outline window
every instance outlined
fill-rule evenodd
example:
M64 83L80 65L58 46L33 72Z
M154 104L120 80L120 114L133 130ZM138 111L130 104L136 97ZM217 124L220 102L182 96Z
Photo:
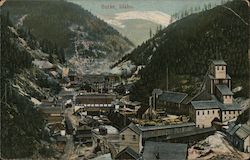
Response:
M208 116L209 115L209 111L207 111Z
M213 109L212 113L213 111L213 115L215 113Z
M219 70L219 66L216 66L217 70Z
M221 69L224 70L224 66L222 66Z
M197 111L197 115L199 115L199 111Z
M235 111L233 111L233 114L235 114Z
M227 96L225 96L225 99L227 99Z
M125 135L122 135L122 140L125 140Z
M226 120L226 117L223 118Z
M229 114L231 114L231 111L229 111Z
M133 135L133 140L136 140L136 135Z
M202 114L204 115L204 110Z

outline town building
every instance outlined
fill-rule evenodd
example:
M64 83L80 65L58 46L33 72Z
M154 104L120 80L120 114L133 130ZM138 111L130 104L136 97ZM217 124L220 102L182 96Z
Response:
M120 142L119 146L119 150L118 152L122 151L125 148L129 146L129 147L137 153L139 154L142 150L142 138L141 129L140 131L139 127L132 123L129 124L129 125L120 131L120 135L119 142Z
M243 152L250 152L250 124L235 124L234 122L230 124L228 129L226 131L228 140L238 149Z
M50 135L53 136L62 135L60 136L65 136L66 134L65 126L62 122L60 123L56 123L48 124L47 127L48 127L50 131Z
M114 127L110 125L102 125L92 130L92 137L93 145L94 147L99 146L101 150L102 153L108 153L110 149L111 150L114 149L115 151L119 149L119 130Z
M187 106L183 104L183 102L187 97L188 95L185 93L176 92L168 91L164 91L160 89L154 89L152 93L152 95L149 99L149 102L150 110L155 110L156 112L157 113L161 115L170 114L178 114L176 115L188 114L189 109L188 108Z
M230 91L231 89L231 78L227 73L227 65L225 61L221 60L213 60L209 67L209 73L207 77L206 86L207 92L214 96L216 91L217 85L223 85L227 86Z
M183 143L193 145L195 143L200 142L198 141L203 140L207 137L214 134L216 132L216 128L212 127L208 127L210 128L194 128L193 130L189 131L180 132L172 134L167 135L166 139L162 140L164 141L174 143Z
M80 143L88 144L92 144L92 131L91 133L92 128L86 125L82 125L84 126L78 126L76 132L74 136L74 141L78 141Z
M141 102L133 101L135 102L129 101L120 102L123 104L121 105L119 105L119 113L128 117L136 117L137 115L138 110L141 108Z
M192 120L196 123L196 127L204 128L207 127L211 127L213 122L215 121L219 121L223 123L228 121L239 116L241 112L241 108L240 108L239 104L235 103L233 99L233 94L231 90L231 78L227 73L227 64L222 60L216 60L211 62L211 64L209 68L209 71L206 78L206 83L205 91L203 92L207 92L210 96L210 99L203 100L191 101L190 116Z
M143 154L143 160L157 160L161 159L178 160L186 160L188 155L187 152L187 144L173 143L158 142L146 141L145 144Z
M142 135L143 140L147 140L149 139L151 140L162 137L165 138L167 135L172 134L180 133L188 131L193 131L194 128L195 130L195 123L191 122L193 123L185 123L170 125L151 126L139 126L140 131Z
M116 97L117 96L112 94L98 93L80 93L74 97L74 101L75 103L74 108L74 112L75 112L80 109L81 109L89 115L98 115L103 112L109 112L113 110L114 110L114 105L112 105L112 103L115 99Z
M193 120L195 121L196 125L196 127L203 128L210 127L212 126L212 122L217 118L219 121L220 117L220 109L217 102L214 100L208 100L206 101L192 101L191 104L192 106L190 114L191 118L195 117L194 118Z
M128 146L126 147L122 150L115 156L115 160L142 160L141 156L130 147Z
M41 112L45 120L49 123L58 123L62 122L63 118L64 120L62 108L60 107L40 107L39 106L38 111Z

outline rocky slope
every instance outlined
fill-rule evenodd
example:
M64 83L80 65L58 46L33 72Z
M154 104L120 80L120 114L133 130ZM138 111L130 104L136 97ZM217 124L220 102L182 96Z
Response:
M35 60L44 60L48 61L50 53L45 53L41 51L39 42L32 35L25 32L24 30L15 28L11 22L8 14L1 14L1 37L2 41L1 54L1 114L1 158L13 159L20 158L29 158L35 155L41 155L40 151L44 151L44 146L41 142L46 140L44 139L46 135L44 131L44 127L45 123L42 117L34 107L37 104L44 98L53 96L59 89L59 82L52 76L32 63ZM61 65L56 55L52 58L54 65L59 66ZM32 44L36 41L36 45Z
M9 11L11 19L14 21L17 26L22 25L34 35L37 39L41 41L45 39L51 41L55 45L65 50L68 56L71 56L78 52L80 56L87 57L102 58L108 56L117 56L118 54L122 54L134 46L128 39L124 37L111 27L103 21L93 15L88 11L75 4L68 2L64 0L58 1L42 0L44 1L34 1L24 0L20 1L12 0L8 0L2 7L3 12L7 12Z

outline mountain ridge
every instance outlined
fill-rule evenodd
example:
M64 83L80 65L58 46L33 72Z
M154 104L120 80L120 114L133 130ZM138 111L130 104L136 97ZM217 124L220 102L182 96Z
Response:
M248 42L249 38L248 27L241 19L232 12L225 8L226 7L230 8L239 14L240 17L246 21L248 20L248 7L245 2L236 0L203 12L193 14L171 24L166 28L159 32L153 37L135 49L129 54L123 57L116 65L130 60L138 66L141 65L146 65L146 67L140 71L140 75L141 79L135 83L135 88L132 93L132 97L137 100L141 100L147 102L147 98L154 88L158 88L167 89L166 85L167 69L169 73L169 82L170 90L185 92L192 96L197 93L203 80L211 60L218 59L224 59L228 64L229 73L232 77L233 86L242 86L245 88L237 95L247 96L249 87L248 80L249 75L248 50Z

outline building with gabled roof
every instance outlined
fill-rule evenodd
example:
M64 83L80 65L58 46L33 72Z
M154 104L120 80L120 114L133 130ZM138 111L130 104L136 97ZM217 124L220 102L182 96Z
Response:
M230 142L237 148L241 151L246 152L250 152L250 125L248 124L235 124L234 122L230 124L228 129L226 131L227 137Z
M120 143L119 152L128 146L132 148L133 150L139 154L142 150L142 136L140 128L133 123L130 123L130 124L121 130L119 136L120 134Z
M225 122L237 117L241 113L241 109L239 105L233 101L233 93L231 90L231 78L227 73L227 65L225 61L221 60L216 60L211 62L211 64L209 68L209 73L206 78L206 89L204 92L208 92L211 96L209 100L205 100L191 101L190 116L193 121L195 121L197 127L203 128L212 126L212 122L215 121Z
M63 111L61 107L39 107L37 108L40 113L42 113L43 116L45 120L49 123L58 123L62 122L62 121L64 117L63 116Z
M148 110L154 110L159 114L166 114L166 113L182 115L180 114L188 114L188 107L187 109L186 105L182 105L183 101L187 98L188 94L184 93L169 91L164 91L160 89L154 89L152 92L152 96L149 97L149 103L150 109Z
M126 147L122 150L115 156L115 160L140 160L141 158L141 156L130 147L128 147L130 146Z

